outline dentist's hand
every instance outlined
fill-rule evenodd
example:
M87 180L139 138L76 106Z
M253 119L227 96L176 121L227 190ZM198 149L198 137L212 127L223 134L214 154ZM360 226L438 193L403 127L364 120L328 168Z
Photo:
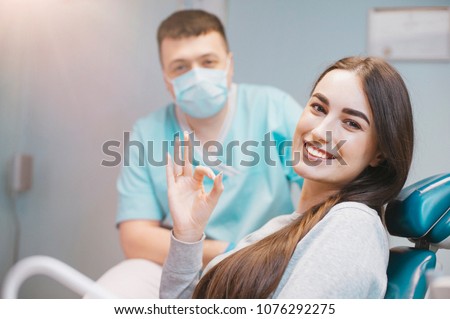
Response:
M179 165L171 159L168 153L168 163L166 167L169 209L173 220L173 228L174 236L181 241L190 242L194 242L200 240L203 235L204 230L211 214L216 205L223 190L222 176L221 172L216 176L210 168L201 166L197 167L194 172L192 171L191 158L189 152L189 136L185 131L184 136L185 145L184 146L184 158L183 165ZM205 192L203 185L203 180L205 176L215 181L212 190L208 193ZM179 149L179 145L175 144L175 150Z

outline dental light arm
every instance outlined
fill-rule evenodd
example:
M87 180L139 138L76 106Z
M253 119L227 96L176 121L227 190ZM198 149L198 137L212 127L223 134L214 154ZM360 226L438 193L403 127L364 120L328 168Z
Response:
M16 265L12 267L6 276L3 284L2 297L6 299L14 299L18 297L18 292L20 287L25 280L35 275L45 275L57 281L80 295L84 295L88 293L94 298L118 298L101 287L92 280L78 271L64 263L56 259L45 256L32 256L19 261Z

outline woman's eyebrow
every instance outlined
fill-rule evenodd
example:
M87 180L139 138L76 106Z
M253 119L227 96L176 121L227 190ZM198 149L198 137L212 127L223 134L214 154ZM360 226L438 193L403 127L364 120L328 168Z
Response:
M354 109L349 108L345 108L341 111L344 113L354 116L358 117L366 121L369 126L370 126L370 122L368 118L364 113Z
M350 108L345 108L341 111L344 113L354 116L356 116L366 121L369 126L370 126L370 122L368 118L364 113L354 109ZM314 97L318 98L320 101L328 106L330 105L328 98L324 95L320 93L314 93L313 96Z
M312 96L317 98L323 103L329 106L329 102L328 98L324 95L320 93L314 93Z

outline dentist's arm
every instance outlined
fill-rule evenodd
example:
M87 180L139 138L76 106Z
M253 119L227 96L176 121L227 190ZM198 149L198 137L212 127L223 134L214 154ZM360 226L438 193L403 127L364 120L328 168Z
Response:
M156 220L132 220L123 222L119 225L120 241L126 258L140 258L147 259L162 265L167 257L170 244L170 230L160 226L160 222ZM203 247L203 265L207 264L216 256L224 252L229 243L216 240L205 240Z

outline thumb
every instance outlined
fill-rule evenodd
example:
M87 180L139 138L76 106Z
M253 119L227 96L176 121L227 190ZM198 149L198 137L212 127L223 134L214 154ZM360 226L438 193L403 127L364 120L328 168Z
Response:
M166 175L168 187L169 189L175 182L174 172L173 165L171 157L169 153L167 153L166 156L167 160L166 171Z

